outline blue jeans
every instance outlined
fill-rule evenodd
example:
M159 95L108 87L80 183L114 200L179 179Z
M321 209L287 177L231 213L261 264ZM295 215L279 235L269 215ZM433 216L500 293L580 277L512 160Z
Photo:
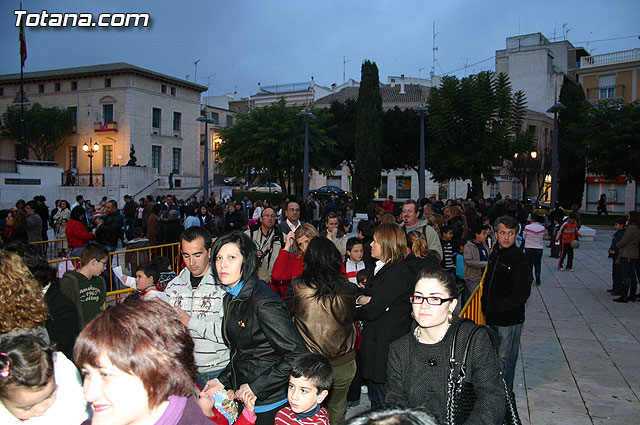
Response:
M217 379L224 369L219 369L221 370L217 370L200 373L197 378L196 382L201 389L203 389L206 384L209 380Z
M505 326L497 326L493 325L489 326L492 332L497 336L498 346L498 354L500 358L503 376L507 385L511 389L513 389L513 384L516 364L519 352L519 347L522 328L523 324L515 324L517 325Z

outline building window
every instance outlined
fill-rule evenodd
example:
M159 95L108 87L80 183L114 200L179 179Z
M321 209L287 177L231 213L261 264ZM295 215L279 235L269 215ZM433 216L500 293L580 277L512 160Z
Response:
M59 92L61 88L60 83L55 83L54 86L54 90L55 92Z
M103 149L104 166L108 167L112 166L113 162L113 146L111 145L105 145L104 144Z
M181 152L181 148L173 148L172 151L172 172L175 176L180 174Z
M513 181L512 184L512 198L517 199L522 199L522 184L518 181Z
M77 90L77 81L71 81L71 90L73 91Z
M104 123L109 122L113 122L114 120L114 111L113 104L104 104L103 106L102 104L103 110L103 121Z
M490 198L495 198L500 191L500 187L499 183L492 183L490 186Z
M69 169L76 169L77 167L77 147L75 146L70 146L69 149Z
M111 86L111 80L112 79L108 78L104 80L104 87L106 88L110 88Z
M233 116L229 115L227 115L226 118L226 122L227 126L232 126L233 124Z
M601 76L598 78L599 84L599 99L605 99L614 98L616 95L615 91L616 79L616 75L609 75L607 76Z
M396 176L396 197L399 198L407 198L407 199L411 198L411 176Z
M152 111L152 127L155 129L160 129L161 121L161 109L157 108L153 108Z
M2 87L0 87L0 96L3 96L4 94L4 88Z
M179 188L181 187L181 179L175 179L174 182L174 187Z
M161 93L166 94L167 92L167 86L163 84L162 86L161 84Z
M535 136L536 134L536 126L534 125L529 125L528 128L528 132L533 133Z
M158 173L160 173L161 153L161 146L152 146L151 159L151 166L156 169Z
M219 113L215 112L211 112L211 118L217 122L215 123L219 123Z
M68 107L67 109L71 111L72 115L73 123L73 133L76 133L77 131L77 107Z
M377 191L377 195L376 198L387 198L388 188L388 176L381 176L380 183L380 185Z
M172 96L176 96L176 89L175 87L171 87L171 94Z
M38 92L40 93L44 93L45 89L45 85L43 84L39 84L38 88Z
M180 132L181 124L181 113L177 112L174 112L173 115L173 128L174 132Z

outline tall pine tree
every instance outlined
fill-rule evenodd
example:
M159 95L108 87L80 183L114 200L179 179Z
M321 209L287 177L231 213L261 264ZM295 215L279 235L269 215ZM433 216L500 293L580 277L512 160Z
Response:
M353 193L358 211L363 211L368 203L373 199L375 191L380 184L381 160L381 134L382 112L382 101L380 93L378 68L374 62L367 60L362 64L361 73L361 81L359 91L358 102L355 149L356 153L353 180Z

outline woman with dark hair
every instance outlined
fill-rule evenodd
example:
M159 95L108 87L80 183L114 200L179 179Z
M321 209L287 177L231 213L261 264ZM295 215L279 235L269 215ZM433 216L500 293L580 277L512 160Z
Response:
M258 263L256 246L249 236L239 231L234 231L218 238L212 249L212 271L217 282L225 287L227 292L223 301L224 311L222 327L225 342L231 350L231 361L218 379L210 380L205 387L207 394L212 395L224 388L234 391L235 398L244 401L257 396L255 411L257 418L256 425L273 425L277 411L287 403L287 384L292 363L298 355L307 352L303 341L288 314L284 302L268 286L258 279L256 271Z
M149 242L149 246L153 246L158 245L158 235L160 230L160 226L159 215L161 213L162 207L160 204L154 204L151 208L150 214L147 219L147 224L146 235Z
M79 335L74 350L74 360L81 370L84 380L83 388L86 401L90 403L93 411L93 419L86 420L83 425L157 424L202 425L211 424L192 396L197 372L194 360L194 344L187 329L181 322L176 312L167 304L158 300L148 301L137 300L129 303L117 304L92 320Z
M6 226L2 235L2 240L5 245L15 241L21 241L28 242L28 235L26 229L26 218L23 212L19 210L10 210L6 218Z
M412 331L390 345L386 402L408 408L422 408L431 413L439 421L444 421L446 416L450 354L455 335L458 329L454 357L458 370L463 358L467 341L476 325L470 321L464 321L452 315L457 306L457 287L452 275L442 270L430 272L423 269L410 299L412 306L412 314L417 324ZM466 365L466 382L472 383L477 398L470 415L471 423L492 425L502 423L506 408L505 387L500 374L500 361L488 330L480 330L473 336Z
M362 334L361 351L363 358L363 377L367 382L372 409L380 408L385 399L385 384L387 380L387 360L389 345L394 341L410 331L411 323L411 307L409 301L415 278L404 260L406 252L406 235L403 228L394 223L381 223L374 229L372 246L372 256L377 259L372 277L368 279L366 286L361 295L357 298L357 302L361 307L357 309L357 317L365 323Z
M313 238L309 243L305 256L303 275L293 280L286 294L285 301L292 315L295 324L310 352L325 355L333 365L334 379L325 406L328 411L331 425L342 425L346 411L347 392L356 372L355 350L356 334L354 323L355 313L355 286L347 281L342 272L342 257L332 241L327 238Z
M209 224L212 219L212 216L210 215L206 204L203 203L198 206L197 215L197 216L200 221L200 227L204 227Z
M95 234L87 230L86 223L86 216L84 207L78 205L72 209L70 216L65 228L69 250L69 257L79 257L82 250L89 242L95 238Z
M616 245L619 251L619 255L621 267L622 277L621 296L612 301L626 303L627 301L636 302L636 292L637 288L636 271L638 267L640 236L640 212L636 211L630 211L629 216L628 225L621 240Z

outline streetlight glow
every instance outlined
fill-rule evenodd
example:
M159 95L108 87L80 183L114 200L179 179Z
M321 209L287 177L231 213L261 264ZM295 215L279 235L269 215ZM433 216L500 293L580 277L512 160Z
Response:
M531 157L532 159L536 159L537 157L537 151L532 151L531 153Z

